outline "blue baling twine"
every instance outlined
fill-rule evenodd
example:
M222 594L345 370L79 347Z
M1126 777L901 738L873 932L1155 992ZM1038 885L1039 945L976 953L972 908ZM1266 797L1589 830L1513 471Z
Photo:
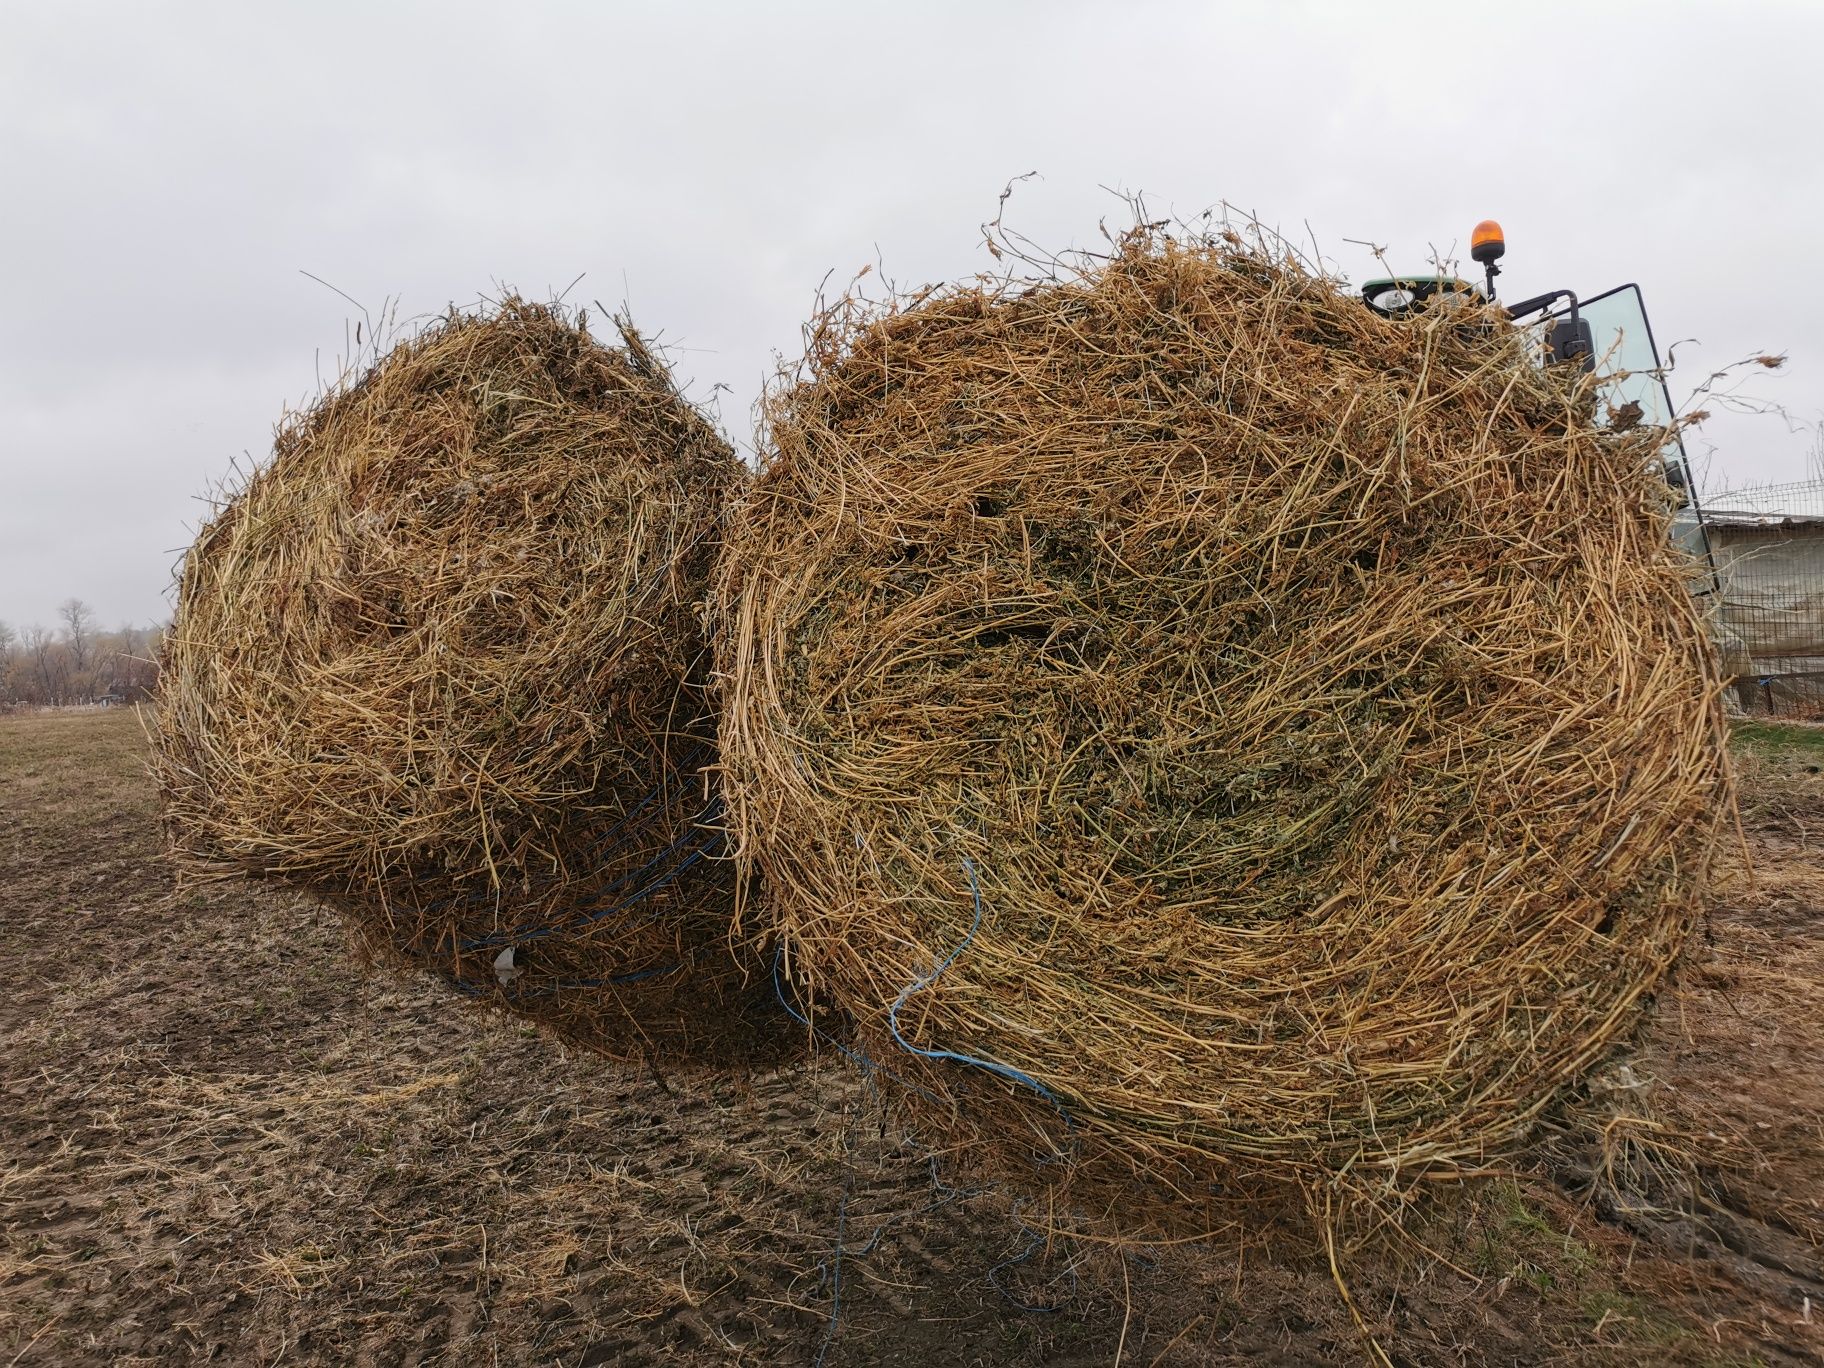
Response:
M1038 1231L1029 1231L1029 1240L1024 1249L997 1263L987 1270L985 1280L1010 1304L1020 1311L1037 1314L1055 1314L1062 1309L1057 1306L1049 1306L1023 1301L1004 1286L997 1275L1003 1270L1021 1265L1029 1261L1037 1252L1044 1240L1044 1236ZM1075 1276L1073 1268L1072 1272L1073 1282Z
M599 891L597 899L606 899L644 876L694 840L702 841L701 847L657 881L622 900L603 906L588 903L573 911L574 920L562 917L555 923L526 923L511 930L462 940L458 946L465 951L479 950L532 941L610 917L659 890L726 839L726 834L718 829L703 833L702 824L721 816L720 799L711 802L669 845L638 868Z
M560 990L596 987L616 987L629 985L674 973L683 966L677 963L606 978L568 979L524 991L516 991L508 985L496 983L502 995L510 1000L520 1000L547 995ZM448 970L438 969L438 973L450 986L466 996L477 998L489 995L487 989L471 982Z
M928 1090L900 1076L871 1058L863 1051L852 1049L817 1026L792 1003L785 990L780 970L783 956L783 947L775 950L772 968L773 984L778 1001L792 1019L809 1029L818 1040L834 1048L859 1068L870 1091L878 1099L879 1093L875 1078L876 1073L882 1073L897 1084L918 1094L935 1105L942 1106L941 1100Z
M704 827L721 814L721 799L713 799L668 846L639 867L598 892L595 898L546 923L525 923L509 931L459 939L458 951L479 951L534 942L560 933L573 932L626 912L656 894L708 856L712 857L726 841L726 831ZM682 965L674 964L603 978L565 979L518 991L509 984L497 984L502 996L517 1000L572 989L627 986L675 973ZM612 895L636 883L693 843L699 843L672 867L616 901ZM467 996L480 997L488 991L448 969L439 969L440 976ZM634 809L608 836L627 829L667 785L663 782L641 800ZM482 901L473 896L448 900L439 910L447 911ZM591 854L599 858L609 847L605 838ZM655 911L635 926L655 921L663 912ZM409 941L402 941L399 948L411 954Z
M929 1155L931 1189L937 1194L934 1200L917 1209L897 1212L876 1225L865 1244L855 1249L848 1249L846 1241L846 1214L853 1188L854 1172L850 1153L850 1170L839 1208L837 1238L830 1258L818 1266L833 1290L830 1316L812 1368L818 1368L824 1361L839 1328L844 1279L843 1264L845 1258L864 1258L870 1256L879 1246L887 1231L902 1220L928 1214L954 1201L979 1195L984 1189L963 1189L941 1182L937 1157ZM849 1133L845 1131L845 1154L851 1151Z
M968 936L931 973L914 981L902 990L889 1012L889 1028L895 1042L909 1053L932 1060L948 1060L984 1069L995 1075L1026 1086L1047 1100L1072 1134L1076 1129L1073 1119L1056 1094L1029 1075L1013 1067L953 1051L924 1049L908 1042L898 1028L897 1016L901 1007L915 993L931 985L966 949L979 929L983 916L983 906L974 864L965 857L962 864L969 877L974 904L974 920ZM820 1029L794 1005L786 993L780 971L783 955L783 947L774 951L772 974L776 997L786 1012L818 1039L832 1046L860 1068L871 1091L877 1091L874 1075L878 1072L940 1108L946 1104L932 1092L870 1058L866 1053L852 1049ZM1057 1162L1057 1156L1050 1156L1040 1162Z
M906 1040L900 1031L897 1019L899 1011L913 995L931 986L958 958L974 939L983 919L983 903L974 865L967 857L961 862L968 875L974 904L974 919L968 935L951 953L928 974L917 979L903 988L889 1012L888 1023L893 1040L908 1052L927 1059L953 1061L983 1070L1032 1090L1047 1100L1058 1113L1068 1129L1074 1131L1074 1123L1059 1098L1035 1078L1011 1066L950 1050L919 1047Z
M846 1214L850 1193L850 1184L845 1186L839 1209L837 1238L828 1272L832 1287L832 1303L829 1321L812 1368L821 1368L835 1337L840 1321L842 1286L842 1264L846 1231Z
M677 782L680 775L709 755L711 747L705 743L696 746L673 767L671 772L643 796L620 822L601 834L582 858L598 864L617 851L633 843L640 835L634 826L648 807ZM425 910L435 913L446 914L486 904L495 896L483 890L465 896L453 897L432 905ZM713 799L692 822L701 821L719 813L719 802Z
M676 972L681 966L676 963L655 968L604 978L592 978L559 980L550 987L558 989L629 985Z

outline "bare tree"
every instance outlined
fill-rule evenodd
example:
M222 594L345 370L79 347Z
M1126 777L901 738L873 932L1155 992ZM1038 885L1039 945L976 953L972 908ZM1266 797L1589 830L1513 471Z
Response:
M148 630L124 623L112 632L96 634L94 638L95 667L93 677L95 691L126 701L137 701L145 695L155 677L156 668L148 649Z
M89 655L95 617L94 610L82 600L72 597L59 606L59 616L64 624L65 639L69 647L75 670L79 673L86 672L89 667Z
M40 697L37 701L49 704L60 701L63 668L52 632L38 624L33 624L25 630L23 641L26 651L33 665Z
M128 702L144 702L156 687L160 642L164 627L155 623L137 627L124 623L117 631L98 631L92 609L77 599L60 607L61 631L52 631L36 623L20 629L0 622L0 703L55 706L90 701L103 694Z

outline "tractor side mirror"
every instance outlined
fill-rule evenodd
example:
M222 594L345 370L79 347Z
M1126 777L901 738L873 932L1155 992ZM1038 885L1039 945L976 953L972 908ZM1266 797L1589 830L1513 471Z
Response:
M1546 343L1548 361L1555 364L1560 363L1577 362L1586 370L1593 369L1595 361L1593 331L1589 322L1580 317L1562 319L1554 323L1547 332Z

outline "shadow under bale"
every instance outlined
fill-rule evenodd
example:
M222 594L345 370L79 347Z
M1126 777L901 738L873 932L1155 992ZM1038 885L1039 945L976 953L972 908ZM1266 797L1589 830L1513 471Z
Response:
M155 718L155 758L172 854L192 874L278 876L338 905L370 955L439 972L468 993L538 1018L572 1040L612 1055L721 1058L773 1047L771 980L729 949L733 875L703 772L716 753L698 611L727 499L743 474L734 454L627 324L619 350L594 341L583 317L511 297L493 310L450 314L279 428L272 457L229 496L185 557Z
M1051 1204L1051 1219L1136 1240L1268 1223L1276 1212L1374 1211L1512 1154L1549 1103L1628 1030L1690 932L1729 796L1717 682L1668 519L1657 432L1600 432L1592 380L1543 372L1498 310L1456 306L1393 322L1274 249L1140 232L1074 272L926 292L881 308L845 300L815 323L801 377L768 399L769 451L725 542L716 594L725 786L740 863L767 880L743 930L777 937L797 991L854 1024L856 1052L908 1115Z

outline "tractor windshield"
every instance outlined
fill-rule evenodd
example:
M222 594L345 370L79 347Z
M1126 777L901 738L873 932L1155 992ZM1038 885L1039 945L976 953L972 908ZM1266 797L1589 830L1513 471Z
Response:
M1666 480L1676 495L1676 507L1683 511L1673 524L1673 538L1710 568L1708 593L1718 587L1713 553L1697 501L1697 493L1681 436L1672 423L1676 413L1638 286L1630 283L1581 302L1579 312L1591 328L1593 369L1602 385L1602 401L1598 406L1598 424L1625 423L1665 427L1669 435L1660 455ZM1566 316L1559 311L1548 323Z
M1610 409L1620 409L1630 403L1640 404L1640 423L1669 427L1674 412L1660 368L1660 361L1638 287L1629 283L1582 303L1580 312L1592 328L1594 361L1599 374L1612 377L1607 384L1607 401Z
M1639 288L1632 282L1581 302L1579 312L1591 328L1593 369L1603 382L1603 400L1596 419L1600 423L1622 422L1671 428L1675 412ZM1663 453L1667 480L1681 496L1680 505L1688 505L1692 496L1689 471L1681 437L1673 430ZM1547 326L1563 319L1568 311L1558 310L1542 320Z

